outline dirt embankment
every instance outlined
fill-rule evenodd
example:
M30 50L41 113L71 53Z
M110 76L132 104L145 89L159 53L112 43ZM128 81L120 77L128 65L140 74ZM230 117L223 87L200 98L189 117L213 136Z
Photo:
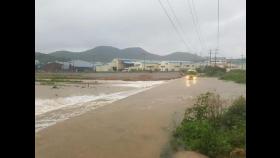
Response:
M36 73L35 77L38 79L50 78L51 79L81 79L100 80L117 80L134 81L138 81L157 80L166 80L179 78L183 76L183 74L179 72L123 72L111 73L107 72L109 73Z

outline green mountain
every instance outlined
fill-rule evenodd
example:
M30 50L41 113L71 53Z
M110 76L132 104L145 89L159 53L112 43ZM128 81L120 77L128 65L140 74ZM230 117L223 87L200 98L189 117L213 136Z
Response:
M191 53L179 52L172 53L168 55L164 56L153 54L139 47L133 47L124 49L120 49L110 46L99 46L92 49L80 52L60 51L53 52L48 54L36 53L36 59L40 61L42 63L46 61L53 61L57 60L64 61L75 60L77 59L86 61L91 62L109 62L116 58L134 59L138 59L143 60L144 58L147 60L170 60L191 61L199 61L204 60L204 58Z
M66 57L67 56L63 57L56 57L49 54L39 53L41 52L35 52L35 59L40 61L40 64L45 64L49 62L60 61L69 61L72 60Z
M204 60L204 58L200 56L193 54L185 52L174 52L176 53L172 53L168 55L164 56L163 57L164 60L168 60L183 61L200 61Z

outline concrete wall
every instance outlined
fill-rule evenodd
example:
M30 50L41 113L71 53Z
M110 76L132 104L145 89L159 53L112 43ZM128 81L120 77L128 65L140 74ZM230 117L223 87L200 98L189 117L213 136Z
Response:
M96 72L112 72L113 70L113 69L112 65L108 64L104 65L99 65L95 67Z

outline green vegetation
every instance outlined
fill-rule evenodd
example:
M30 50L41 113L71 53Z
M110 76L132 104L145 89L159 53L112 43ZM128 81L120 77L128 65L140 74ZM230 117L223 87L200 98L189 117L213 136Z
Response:
M205 68L199 68L195 70L199 73L201 73L205 75L203 76L213 77L217 77L222 80L235 81L233 82L240 83L246 83L246 70L232 70L228 72L227 73L225 68L215 67L206 66Z
M51 80L45 79L38 79L35 81L40 82L65 82L78 83L83 82L79 80L75 80L61 79L49 79Z
M176 151L181 149L186 150L190 150L197 151L210 157L211 158L225 158L230 157L230 153L237 149L241 148L243 152L245 152L246 112L246 102L245 98L241 97L235 100L229 108L225 108L223 103L219 96L213 93L208 92L199 96L196 101L193 108L190 108L186 110L184 118L180 125L176 128L173 134L170 145L171 145L172 149Z
M39 63L41 63L45 64L49 62L62 61L66 61L75 60L77 59L86 61L91 62L103 62L105 63L110 62L115 58L136 59L143 60L143 54L145 54L146 59L153 60L177 60L198 61L202 61L206 59L202 57L197 55L186 52L176 52L168 54L169 55L162 56L150 53L143 49L138 47L134 47L122 49L120 49L110 46L100 46L84 51L79 52L63 51L58 51L46 54L41 53L37 52L35 54L35 58L41 62Z
M35 55L35 59L38 60L39 60L40 64L41 64L43 65L48 63L48 62L63 61L70 61L70 59L68 58L56 57L49 54L47 54L36 52Z
M36 82L40 82L41 85L55 85L55 82L53 82L50 80L36 80Z
M246 71L244 70L232 70L228 72L221 76L220 79L225 80L229 80L234 81L238 83L246 83Z
M44 79L55 80L63 80L78 79L87 79L90 77L83 76L80 74L60 73L36 73L35 76L36 80L40 80L41 79L46 80Z
M225 74L226 73L226 69L225 68L215 67L209 66L205 66L207 67L197 69L197 72L202 73L206 76L213 77L219 77Z
M62 79L37 79L34 81L39 82L40 82L41 85L55 85L57 83L80 83L83 81L77 80Z

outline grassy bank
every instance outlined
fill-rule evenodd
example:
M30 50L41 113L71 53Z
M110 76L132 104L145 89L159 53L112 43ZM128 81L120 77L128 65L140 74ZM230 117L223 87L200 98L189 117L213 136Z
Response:
M36 80L42 80L46 79L55 80L62 80L77 79L86 79L88 78L79 74L62 73L36 73L35 76Z
M171 140L170 145L173 151L186 150L190 150L199 152L208 156L211 158L227 158L232 157L245 158L245 136L246 128L245 130L246 122L246 101L243 97L237 98L229 108L225 108L222 101L218 95L211 93L206 93L199 96L196 101L193 107L186 110L184 118L180 125L177 127L173 133L173 136Z
M58 79L63 80L63 79L70 80L114 80L135 81L143 81L154 80L152 81L161 80L166 80L178 78L182 77L182 73L181 75L180 72L151 72L153 73L147 72L136 72L138 73L131 72L113 72L115 73L108 72L104 73L98 72L100 73L65 73L45 73L41 72L39 73L35 73L35 77L37 80L42 79L54 79L54 80Z
M204 74L203 76L212 77L217 77L222 80L224 80L233 81L237 83L241 83L245 84L246 82L246 70L232 70L228 72L227 73L225 68L215 67L204 67L206 68L201 68L197 69L198 72Z
M228 72L221 76L220 79L225 80L235 81L237 83L246 83L246 71L244 70L232 70Z
M63 79L37 79L34 81L39 82L41 83L39 84L46 85L55 85L57 83L80 83L83 81L77 80Z
M218 67L213 67L207 66L203 68L198 68L197 71L198 73L202 73L204 76L211 77L219 77L225 74L226 73L226 69Z

